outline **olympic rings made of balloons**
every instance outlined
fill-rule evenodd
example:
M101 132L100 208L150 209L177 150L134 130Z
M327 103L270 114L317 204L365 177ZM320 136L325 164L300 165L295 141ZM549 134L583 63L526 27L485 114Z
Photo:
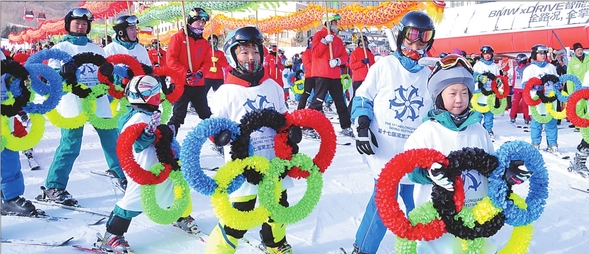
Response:
M543 102L542 101L539 97L535 99L533 98L532 97L531 92L532 88L543 85L542 80L536 77L532 77L525 83L524 90L522 94L523 98L525 102L528 106L536 106Z
M231 203L228 194L229 185L233 182L235 178L249 170L255 170L260 174L265 176L270 166L270 160L258 155L254 155L243 159L237 159L230 161L219 169L214 179L218 185L211 197L211 202L215 213L219 219L220 223L234 229L241 230L247 230L259 226L268 220L270 213L266 207L260 205L249 211L241 211L234 208Z
M323 185L322 173L319 172L319 168L315 165L310 157L304 154L294 154L291 160L285 160L278 158L274 158L271 162L270 168L258 187L258 193L260 204L268 209L273 220L278 223L293 224L305 218L310 214L318 203L320 198ZM294 167L294 166L309 173L309 176L306 178L307 188L303 196L297 204L286 207L282 206L279 202L282 191L280 177L286 169Z
M34 147L39 143L43 136L45 129L45 117L41 114L28 114L31 121L31 125L30 130L25 136L21 137L15 137L11 131L8 125L12 119L6 116L2 116L2 139L6 141L5 148L9 149L13 151L24 151L30 149Z
M567 113L566 112L566 108L561 111L557 111L555 108L557 107L555 105L554 107L554 102L548 102L550 103L545 103L546 111L555 119L560 120L566 118Z
M553 118L551 114L541 115L538 111L537 107L538 107L542 106L540 105L536 106L530 106L529 109L530 114L533 119L539 123L545 124L546 123L547 123L554 119Z
M386 163L377 181L375 199L377 209L384 225L397 236L411 240L420 240L429 241L440 237L447 232L445 222L441 219L437 218L426 224L422 224L412 225L410 221L406 218L404 212L399 208L399 204L396 197L397 190L402 177L412 172L417 168L429 169L434 162L446 166L450 164L445 155L434 149L423 149L411 149L398 154Z
M23 111L33 114L44 114L50 111L55 108L58 104L62 96L62 91L63 87L62 82L62 77L51 68L49 66L42 64L30 64L25 66L33 82L37 81L41 82L37 77L41 77L45 78L48 82L49 87L47 99L40 104L29 101L26 106L23 107Z
M190 188L182 176L182 172L175 170L170 173L169 178L174 186L174 202L169 208L161 208L158 204L156 198L156 184L147 184L141 186L141 202L143 210L148 218L157 223L166 225L177 221L184 213L190 202Z
M114 99L110 104L111 112L113 112L113 118L101 118L96 115L96 106L97 108L96 99L100 97L108 95L108 86L104 84L98 84L91 89L91 93L82 101L82 106L84 113L88 116L88 120L91 125L98 129L105 130L115 129L118 128L118 121L123 115L127 113L129 104L128 100L124 97L120 99ZM118 104L120 110L116 110Z
M231 131L231 138L233 141L240 132L238 124L226 118L209 118L203 120L187 134L183 142L182 149L180 153L180 160L182 163L182 173L189 186L196 191L204 195L211 196L218 187L214 179L205 174L201 168L200 155L203 146L208 138L217 134L224 130ZM244 176L239 176L228 186L228 192L231 193L239 188L245 181Z
M186 78L186 73L176 71L169 67L165 66L158 66L160 67L155 67L152 74L157 76L161 76L170 77L170 82L169 86L172 90L172 92L166 95L167 100L171 103L175 102L180 98L184 91L184 86ZM162 87L167 85L165 79L162 79ZM165 88L161 90L166 90Z
M318 152L313 159L314 163L318 166L321 173L324 173L325 171L331 164L335 155L336 147L336 135L333 126L327 117L318 111L310 109L301 109L286 114L286 124L282 131L278 132L274 139L276 143L274 147L276 156L283 159L290 159L292 155L292 148L287 144L288 136L288 128L293 125L295 126L306 127L314 129L321 138L321 141ZM310 173L295 167L288 172L288 176L295 178L306 178Z
M121 167L133 181L141 185L152 184L158 184L167 179L172 169L171 165L167 163L163 163L165 169L155 174L143 168L136 161L133 154L133 145L138 138L144 133L147 123L139 122L141 123L136 123L129 126L119 135L116 148ZM156 137L161 130L156 129Z
M568 91L567 90L568 94L564 94L562 93L565 92L560 89L556 89L554 90L556 94L557 98L560 102L568 102L569 99L572 94L582 88L582 83L580 79L576 76L572 74L564 74L559 77L559 82L563 85L561 86L566 86L568 81L573 83L573 91Z
M512 226L523 226L537 220L543 212L548 196L548 190L549 176L542 156L539 151L527 142L516 140L504 144L495 152L495 156L499 159L499 166L493 172L489 178L489 195L494 205L504 210L506 218L506 223ZM511 187L507 185L503 177L505 171L513 160L523 160L525 166L532 174L529 180L529 190L525 202L527 205L527 209L518 208L514 203L508 201L507 196L511 191Z

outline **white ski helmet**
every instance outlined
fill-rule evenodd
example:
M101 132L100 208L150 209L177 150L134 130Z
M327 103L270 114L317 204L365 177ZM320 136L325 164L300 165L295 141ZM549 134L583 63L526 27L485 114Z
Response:
M159 106L161 101L160 95L161 89L161 83L160 78L152 75L137 75L132 78L127 85L125 89L125 94L130 104L135 105L140 105L145 104L155 106Z

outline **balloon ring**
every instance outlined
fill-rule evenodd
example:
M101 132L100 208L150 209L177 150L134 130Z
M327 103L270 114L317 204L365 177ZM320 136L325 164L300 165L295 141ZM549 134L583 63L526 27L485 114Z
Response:
M321 141L318 152L312 161L318 166L321 173L324 173L325 171L331 164L335 155L336 147L336 137L335 132L331 123L321 112L310 109L302 109L285 114L286 122L284 131L278 132L275 138L275 150L276 156L282 159L291 159L292 153L292 148L287 144L288 138L288 129L291 125L311 128L315 130L321 138ZM288 172L288 176L295 178L305 178L309 176L309 172L295 167Z
M436 162L446 166L449 163L445 156L435 149L411 149L398 154L389 161L383 169L377 181L375 199L377 209L384 225L397 236L411 240L423 240L427 241L439 238L446 232L446 226L443 220L437 218L429 223L412 225L409 220L405 217L404 212L399 208L399 204L395 196L398 191L398 186L402 177L407 174L412 172L415 168L430 168L432 164Z
M182 173L188 184L191 188L200 193L207 196L212 195L218 186L214 179L206 175L203 171L200 164L200 154L203 145L209 137L219 133L225 129L231 132L231 138L233 141L240 132L238 124L226 118L209 118L203 120L194 128L188 133L183 142L182 149L180 153L180 160L182 163ZM239 188L245 180L243 176L239 176L229 185L228 192L231 193Z
M49 85L48 97L44 102L40 104L36 104L31 101L27 103L27 105L23 107L23 111L28 113L39 114L44 114L50 111L55 108L58 104L62 96L62 88L63 90L62 80L61 76L55 72L52 68L46 65L42 64L30 64L25 66L33 82L37 81L42 82L36 77L40 76L44 78L48 81Z
M174 170L169 174L169 178L172 182L174 186L174 203L169 208L165 209L161 208L157 203L156 198L156 185L153 184L141 185L141 202L143 210L148 218L149 218L154 222L161 224L170 224L177 221L181 217L188 206L190 198L190 188L182 176L182 173L178 170Z
M543 212L548 196L548 173L542 156L539 151L527 142L516 140L504 144L495 152L495 156L499 159L499 166L492 173L489 178L489 190L494 190L488 194L494 205L504 210L504 212L506 218L505 222L510 225L515 226L520 226L527 225L534 221L536 221ZM507 184L503 178L505 170L509 167L512 160L523 160L525 167L533 174L529 180L529 191L525 201L527 205L527 209L520 209L512 202L507 201L507 194L511 193L511 189Z
M119 64L124 64L128 66L132 71L134 76L140 75L144 75L145 73L140 62L132 56L127 54L114 54L106 58L106 62L108 62L114 65ZM124 96L124 89L114 84L105 76L98 70L98 80L102 83L109 85L109 93L113 98L119 99Z
M461 175L464 170L477 170L482 176L489 177L494 169L496 169L499 164L497 157L487 153L483 149L470 147L451 152L447 157L449 164L445 170L445 174L449 180L454 182L454 191L449 191L435 184L432 189L432 198L433 204L442 219L445 223L448 232L462 239L471 240L477 238L493 236L504 225L505 217L498 209L482 209L477 213L483 213L482 217L483 221L474 220L470 208L464 207L464 203L457 202L457 200L464 200L464 185ZM480 201L475 206L479 205L484 201Z
M44 60L54 59L59 61L68 62L74 59L66 52L55 48L53 49L45 49L38 52L30 56L24 64L25 68L32 65L39 64L43 64ZM49 82L49 86L40 80L35 76L31 75L31 88L37 93L44 96L52 91L51 85L58 85L53 83ZM61 87L62 80L60 75L59 84ZM56 71L52 69L53 73ZM42 77L46 78L45 76Z
M184 91L184 85L186 78L186 73L178 72L166 66L155 67L152 74L158 76L165 76L170 77L171 81L170 84L170 88L173 88L173 90L170 94L166 95L167 100L171 103L176 102L182 95ZM163 87L167 84L162 84ZM162 82L166 82L163 79Z
M566 118L566 108L561 111L557 111L553 108L555 108L553 105L554 102L548 102L550 103L545 103L545 106L547 111L553 118L558 120Z
M293 224L305 218L310 214L318 203L320 198L323 185L322 173L319 172L319 168L315 165L310 157L304 154L294 154L291 160L285 160L278 158L274 158L271 162L270 169L258 186L258 193L260 204L268 209L272 218L275 222L287 224ZM303 196L297 204L286 207L277 202L280 198L282 188L281 187L280 176L289 168L295 166L311 174L306 178L307 188Z
M582 88L582 83L578 77L572 74L564 74L559 77L559 82L564 86L566 86L567 81L569 81L573 83L574 87L573 91L569 91L567 95L563 95L563 91L560 90L562 89L555 89L555 92L558 100L562 102L567 102L572 94Z
M164 93L160 93L160 96L161 100L160 105L162 109L162 112L161 116L162 122L168 122L171 117L173 109L172 103L168 100Z
M294 86L291 87L294 93L300 95L304 93L304 79L299 80L295 81Z
M544 115L540 115L540 114L537 109L538 106L530 106L529 108L530 114L534 120L535 120L539 123L544 124L550 122L553 118L551 114Z
M14 77L14 81L6 83L6 88L12 95L14 99L10 103L8 100L1 104L0 112L4 116L11 117L17 115L27 103L31 100L31 93L29 89L25 86L25 82L29 77L28 71L21 65L17 61L3 60L0 68L1 74L4 78L4 74L8 74Z
M2 139L6 141L6 148L7 148L13 151L24 151L32 148L36 146L41 140L43 136L45 129L45 117L41 114L28 114L31 121L31 129L25 136L21 137L15 137L11 132L9 125L8 126L10 119L6 116L2 116Z
M478 98L483 94L479 92L475 92L472 97L470 103L471 101L471 105L475 111L482 113L486 113L490 111L490 106L489 104L485 105L480 105L478 102Z
M508 81L506 76L496 76L496 77L492 82L492 89L497 99L503 99L508 97L510 92L510 86L508 85ZM501 93L499 89L500 86L504 87L503 88L503 92ZM489 104L492 105L494 104Z
M270 213L267 208L261 205L250 211L240 211L232 207L227 191L231 182L238 176L246 171L255 170L260 174L265 175L270 166L270 160L258 155L254 155L243 159L236 159L229 162L220 168L214 178L217 184L215 191L211 196L211 202L215 213L219 219L219 223L238 230L247 230L259 226L269 219Z
M534 77L532 77L525 83L524 90L522 94L525 102L528 106L536 106L538 105L543 101L539 98L535 98L537 99L532 98L531 93L532 88L542 85L542 81L538 78Z
M497 103L495 103L496 99L495 94L492 94L487 97L487 104L489 108L489 111L495 115L498 115L504 113L507 106L507 98L500 99L500 103L499 107L497 107L493 106Z
M578 104L582 99L589 100L589 88L584 88L576 91L572 94L566 106L567 118L574 125L578 127L583 128L589 127L589 119L583 117L578 113L576 109Z
M163 163L164 169L157 174L152 173L149 171L142 168L136 161L133 154L133 144L144 132L147 123L140 122L129 126L119 135L116 148L121 167L133 181L141 185L162 183L166 179L167 179L172 169L171 165L167 163ZM160 132L159 127L156 131L156 136Z
M120 99L116 99L111 102L111 112L114 107L114 117L110 118L101 118L96 115L96 99L101 96L108 94L108 86L104 84L98 84L91 89L92 92L83 100L82 106L83 110L88 117L89 123L98 129L105 130L115 129L118 128L117 121L128 111L127 106L130 105L127 99L124 97ZM117 103L119 105L119 109L117 112L116 110Z

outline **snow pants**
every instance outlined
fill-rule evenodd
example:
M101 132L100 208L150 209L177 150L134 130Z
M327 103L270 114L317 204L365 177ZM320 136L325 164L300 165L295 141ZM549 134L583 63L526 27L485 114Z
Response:
M378 213L375 201L376 185L375 186L372 195L366 207L366 210L356 234L355 244L361 252L369 254L376 254L378 250L380 243L384 237L387 230L387 228L382 221ZM415 208L413 193L414 185L410 184L400 184L400 193L396 194L397 198L400 195L405 205L407 214Z
M204 86L185 86L184 91L181 97L174 103L173 108L173 114L167 124L173 124L176 128L176 134L180 127L184 122L187 112L189 102L191 102L197 113L201 119L208 119L211 115L211 111L208 105L207 97L207 93L208 89Z
M340 125L342 130L351 127L351 120L350 114L345 103L343 93L343 88L340 79L320 78L316 78L315 91L316 95L309 106L310 109L314 109L322 112L323 104L325 96L329 92L332 96L333 101L336 107L337 113L339 117Z
M84 126L74 129L61 129L61 137L59 146L57 147L55 155L48 172L45 185L48 188L66 189L69 178L74 162L80 153L83 135ZM100 140L103 152L109 169L114 171L119 177L125 179L124 174L120 166L119 160L116 153L116 147L118 136L118 129L104 130L95 128Z
M540 123L533 119L530 127L531 131L530 132L531 136L532 144L541 144L542 138L542 130L544 125L546 129L546 138L548 147L554 145L558 145L557 141L558 137L558 133L557 120L555 119L550 120L547 124L543 124Z
M21 169L21 165L19 155L19 153L5 148L1 153L1 184L2 200L9 200L17 197L24 194L24 178Z

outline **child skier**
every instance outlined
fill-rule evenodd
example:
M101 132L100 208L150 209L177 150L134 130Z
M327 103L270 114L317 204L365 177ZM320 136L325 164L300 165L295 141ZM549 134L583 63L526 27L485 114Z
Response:
M157 76L147 75L139 75L133 77L125 89L125 93L130 103L129 110L119 121L120 131L122 132L128 127L137 123L148 123L143 133L134 143L134 157L143 169L147 170L153 165L158 163L155 146L152 144L156 138L154 134L161 121L161 115L158 109L160 102L161 81ZM125 194L122 199L117 202L106 224L106 232L103 237L99 235L97 247L106 251L118 253L134 253L123 235L127 232L132 218L138 216L143 210L141 202L141 185L129 178ZM165 180L156 187L156 199L160 207L169 207L174 202L174 187L170 179ZM193 218L189 215L178 220L174 225L181 228L189 233L195 233L199 232Z
M224 51L229 63L233 68L228 74L225 82L213 96L212 113L213 117L223 117L238 122L246 113L256 110L272 108L281 114L286 112L283 89L266 74L262 66L263 60L263 35L256 27L249 26L240 28L228 34L224 46ZM205 251L206 254L229 253L234 253L238 245L238 239L242 238L247 231L234 229L226 225L219 223L211 232ZM292 250L286 239L286 225L274 222L270 219L262 225L260 235L268 253L292 253ZM263 128L251 134L250 139L254 145L254 154L263 156L269 159L275 158L274 147L274 137L276 133L272 128ZM233 207L241 211L248 211L254 208L258 191L257 186L246 182L241 187L229 196ZM222 132L215 137L214 142L218 145L226 145L229 140L227 132L223 139ZM283 189L293 186L292 179L287 177L282 180ZM288 207L286 190L283 190L280 202L282 206ZM296 128L298 141L291 142L293 147L300 141L301 133L300 128ZM225 159L230 161L229 149L225 149Z
M493 144L485 128L480 124L479 114L474 114L469 108L469 103L474 91L473 71L467 59L456 55L449 55L437 62L428 80L428 90L434 103L434 108L429 111L423 123L410 135L405 144L405 150L420 148L434 148L447 156L451 151L459 150L465 147L480 147L488 153L494 152ZM439 164L435 164L428 170L421 169L409 174L409 179L416 183L415 190L417 197L415 201L416 206L431 199L432 183L453 191L452 183L445 176ZM461 249L454 249L457 238L450 234L444 234L440 239L424 242L417 242L417 253L460 253ZM476 170L462 171L463 179L467 173L478 188L465 188L465 206L473 206L479 200L487 195L488 180ZM520 183L528 179L531 175L523 165L522 161L514 161L506 171L504 177L509 184ZM496 253L497 247L485 238L484 253Z
M522 79L523 73L525 69L528 65L528 57L524 54L519 54L516 56L517 66L515 69L515 81L514 83L512 107L510 111L510 120L512 124L515 124L517 114L520 110L523 114L524 118L524 122L526 126L530 124L531 118L528 112L527 106L523 107L520 107L520 104L523 100L522 94L523 92L523 84Z
M494 63L493 57L494 55L494 50L491 46L485 45L481 48L481 60L476 63L473 67L475 80L480 82L486 90L491 90L491 87L489 85L491 82L486 75L482 75L488 73L498 76L500 74L498 65ZM494 116L492 112L485 112L487 113L482 113L483 117L483 125L487 131L492 140L496 139L495 138L493 130L493 126ZM487 105L487 96L480 95L477 103ZM494 106L493 104L488 106Z

